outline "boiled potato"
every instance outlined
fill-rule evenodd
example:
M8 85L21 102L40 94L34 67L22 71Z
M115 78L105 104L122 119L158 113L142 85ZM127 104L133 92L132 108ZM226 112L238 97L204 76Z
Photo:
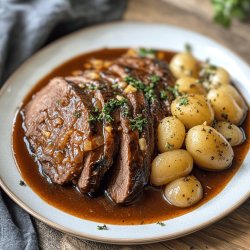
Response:
M208 93L207 97L210 101L214 110L216 120L221 121L228 121L234 124L238 125L242 123L245 117L247 109L247 107L243 99L235 88L231 85L223 85L216 89L211 89Z
M182 145L185 138L185 128L182 122L178 119L172 116L168 117L167 117L162 120L161 121L158 126L158 148L160 152L164 152L172 150L181 148Z
M178 118L185 126L188 129L192 127L197 125L202 124L205 122L209 125L213 122L214 118L214 113L212 108L210 104L206 99L205 96L201 95L189 94L191 95L187 95L181 96L177 98L173 101L171 105L171 109L172 115Z
M192 77L185 76L180 78L179 78L176 83L176 86L178 90L181 94L204 94L206 93L204 88L202 84L197 81L199 80Z
M231 146L236 146L244 142L245 138L245 136L244 131L235 125L228 122L223 121L219 121L215 123L214 128L225 137Z
M201 183L197 179L196 177L191 175L192 176L182 177L177 179L171 182L165 187L164 194L165 198L173 205L177 207L188 207L193 205L202 199L203 195L203 189Z
M179 53L174 56L171 60L169 65L171 71L176 78L181 78L179 77L187 76L198 77L199 69L200 68L199 65L198 61L193 57L193 55L187 52L183 52L185 53Z
M185 142L187 151L191 154L193 158L195 163L200 167L209 170L221 170L225 169L231 165L234 155L233 149L226 139L218 132L213 128L209 126L205 125L199 125L190 129L187 134Z
M229 85L230 83L230 76L228 72L223 68L222 67L218 67L211 65L207 65L201 72L201 78L204 78L204 80L203 84L206 89L209 89L216 88L222 85Z
M193 160L190 154L185 150L181 149L177 149L177 150L170 151L160 154L156 156L152 163L152 166L150 180L153 185L158 186L166 184L180 177L186 176L187 175L192 171L193 165Z

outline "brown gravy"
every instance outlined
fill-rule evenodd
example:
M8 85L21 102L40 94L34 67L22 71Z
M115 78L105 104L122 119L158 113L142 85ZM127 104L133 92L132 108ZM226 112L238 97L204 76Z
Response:
M37 164L29 153L26 144L24 132L22 128L22 118L19 111L14 122L13 133L13 152L20 171L24 180L41 198L51 205L77 217L103 223L120 224L137 224L152 223L172 218L190 212L211 199L219 193L227 184L241 165L250 147L250 116L249 112L243 126L247 139L241 146L234 147L235 157L232 166L228 169L221 172L211 172L203 171L197 168L194 169L193 173L201 181L204 191L204 196L203 200L193 207L183 209L169 205L163 198L161 188L146 187L142 197L133 204L129 206L116 206L109 201L103 196L92 198L81 194L70 186L64 187L49 183L43 175ZM99 51L88 53L75 58L67 62L55 69L40 81L32 90L25 99L23 105L27 103L37 91L47 84L50 79L57 76L66 76L71 75L73 70L78 70L83 68L83 64L91 58L112 59L117 57L124 53L127 49L104 49ZM164 52L166 61L169 61L174 54L173 52Z

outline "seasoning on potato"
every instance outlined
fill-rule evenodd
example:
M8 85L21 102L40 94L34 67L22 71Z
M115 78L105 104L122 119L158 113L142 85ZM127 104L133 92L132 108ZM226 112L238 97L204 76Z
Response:
M231 146L235 146L239 145L243 143L245 139L245 135L243 130L235 125L228 122L223 121L219 121L215 123L214 128L220 133L224 136Z
M171 111L173 115L174 116L178 118L185 126L188 130L194 126L202 124L205 122L209 125L213 123L214 117L214 113L212 108L210 104L206 99L205 96L201 95L190 94L188 95L180 96L173 101L171 105Z
M198 79L191 77L185 76L180 78L179 78L176 83L176 87L179 92L179 93L184 94L206 94L206 92L203 86L199 81Z
M215 119L219 121L227 121L232 123L236 125L238 125L242 123L245 117L248 108L245 102L241 96L235 88L231 85L223 85L215 89L211 89L208 93L207 97L210 101L212 105L215 115Z
M194 176L192 175L190 176L182 177L175 180L171 182L165 187L164 191L164 195L168 202L173 205L177 207L181 207L183 208L191 206L195 204L202 199L203 195L203 189L201 184L198 179Z
M191 53L187 52L183 52L185 53L179 53L174 56L171 60L169 66L172 73L176 78L179 78L185 76L198 77L200 67L198 62Z
M219 87L219 86L226 85L230 84L230 76L228 72L223 68L221 67L217 67L213 65L209 64L205 63L207 64L204 64L203 68L200 72L200 79L202 79L202 82L204 86L207 90Z
M181 149L177 149L177 150L170 151L157 155L153 161L152 164L150 180L153 185L158 186L164 185L180 177L186 176L187 175L192 171L193 167L193 160L190 154L185 150Z
M185 133L185 128L182 122L178 119L175 117L171 116L163 119L158 126L158 137L157 135L158 141L158 149L160 152L164 152L172 150L181 148L185 138L186 132Z
M187 151L191 154L193 158L196 165L201 168L209 170L222 170L227 168L231 165L234 155L233 149L226 139L218 132L213 128L209 126L205 125L199 125L190 129L187 134L185 142Z

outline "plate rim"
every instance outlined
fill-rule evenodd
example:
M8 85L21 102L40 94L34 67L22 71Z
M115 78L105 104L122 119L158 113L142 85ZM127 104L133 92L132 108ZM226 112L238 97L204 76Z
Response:
M193 226L191 230L189 229L184 230L181 234L179 233L174 233L170 236L147 237L146 239L139 239L121 238L117 238L98 236L88 235L85 233L83 234L52 221L35 211L28 206L9 189L2 179L0 174L0 186L12 200L30 214L39 220L55 229L73 236L80 238L103 243L124 245L145 244L159 242L166 240L169 240L187 235L202 229L214 223L220 219L224 217L233 211L243 203L250 197L250 192L246 193L239 201L232 206L227 208L224 212L218 215L211 220L195 226ZM0 90L0 98L8 88L11 83L11 79L14 74L22 69L22 67L49 47L60 41L61 42L69 37L85 31L91 29L98 27L106 27L124 23L132 25L145 25L163 26L194 34L210 40L221 46L236 57L243 61L249 68L249 64L237 54L215 40L209 37L189 29L167 24L157 22L149 23L133 21L115 21L107 23L95 25L75 31L52 42L42 48L35 53L26 60L12 73L4 83ZM123 225L126 226L134 226L132 225ZM249 150L246 156L250 153ZM60 63L63 64L64 62Z

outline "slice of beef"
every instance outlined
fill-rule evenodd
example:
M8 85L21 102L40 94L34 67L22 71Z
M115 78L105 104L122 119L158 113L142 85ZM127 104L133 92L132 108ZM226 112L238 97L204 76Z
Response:
M116 142L117 142L116 129L113 124L106 121L104 121L103 126L104 146L99 150L90 153L91 155L90 157L95 159L95 161L91 160L89 164L85 164L82 172L78 182L78 186L81 192L85 193L88 192L94 193L97 192L104 177L106 173L113 164L113 160L117 151ZM113 98L113 93L106 91L104 92L100 90L96 90L93 92L95 100L101 103L101 110L107 102ZM97 156L94 155L97 154Z
M144 171L139 146L138 139L139 141L139 136L138 131L132 131L130 125L130 121L121 114L120 117L121 126L120 137L119 135L120 141L119 146L120 150L117 158L115 162L112 170L110 174L110 180L108 184L107 193L108 195L115 203L120 204L130 203L132 201L142 192L144 185Z
M132 93L127 94L127 97L130 102L132 106L133 112L133 118L135 118L139 116L140 115L144 118L146 119L147 123L142 129L142 133L141 131L140 136L141 143L140 152L142 156L143 162L144 176L143 174L144 180L144 184L145 186L148 182L149 177L150 173L151 164L154 153L155 146L154 144L155 138L153 124L153 118L150 113L150 109L146 99L144 95L141 91L137 91Z
M63 184L70 181L79 175L83 166L83 158L85 154L87 142L91 141L95 135L88 121L89 115L92 108L91 99L76 87L70 84L62 78L55 78L46 86L36 94L33 98L24 108L26 132L25 133L37 158L40 162L46 175L48 175L52 181L59 184Z

